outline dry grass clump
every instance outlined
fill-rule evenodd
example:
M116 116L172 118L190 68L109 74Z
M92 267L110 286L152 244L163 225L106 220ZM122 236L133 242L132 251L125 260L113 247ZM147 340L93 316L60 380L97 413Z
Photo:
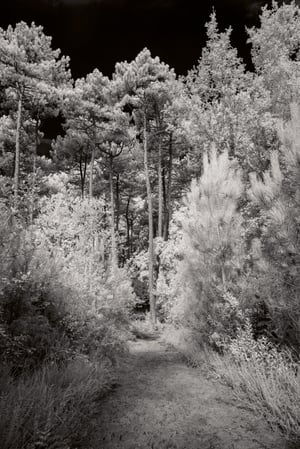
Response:
M10 375L8 367L5 367L1 373L0 392L0 433L1 449L58 449L87 448L91 447L92 440L93 419L99 408L98 400L109 388L112 382L112 376L106 365L91 362L84 358L78 358L63 366L55 364L47 365L30 375L14 378Z
M133 336L138 339L154 339L158 338L163 328L163 325L158 322L154 327L151 321L150 314L148 313L142 316L143 320L138 318L131 321L131 323L130 330Z
M200 367L206 371L208 375L215 373L218 378L222 378L233 390L235 397L257 413L261 414L273 428L280 429L283 434L289 441L300 443L300 363L294 360L290 351L286 350L280 350L264 337L258 339L254 338L251 325L248 321L244 328L239 330L236 337L232 339L226 349L222 345L223 355L202 346L193 333L187 329L170 326L166 326L161 337L163 342L179 351L190 366Z
M280 350L272 344L264 337L255 340L249 323L239 331L236 338L232 340L225 355L210 354L210 361L217 373L221 375L232 388L236 397L244 402L257 413L265 417L272 427L279 428L289 440L300 442L300 363L294 360L289 350Z
M205 355L194 333L186 328L182 327L175 327L172 325L166 325L163 330L161 335L161 339L164 344L168 347L172 348L176 350L181 354L188 365L194 367L203 367L205 363Z

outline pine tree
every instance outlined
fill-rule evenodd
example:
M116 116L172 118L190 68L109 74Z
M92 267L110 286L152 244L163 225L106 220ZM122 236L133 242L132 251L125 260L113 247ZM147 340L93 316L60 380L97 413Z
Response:
M109 108L109 79L105 76L96 68L92 73L88 74L85 78L77 79L75 83L74 89L71 89L65 93L65 100L63 106L63 114L66 121L65 128L73 133L81 134L85 147L84 152L89 154L89 185L88 194L91 199L93 196L95 161L100 154L100 148L103 143L103 131L106 127L105 123L111 119L111 111Z
M243 242L242 238L241 217L237 209L238 202L243 192L243 185L241 179L241 172L235 160L230 160L227 151L218 156L214 147L209 156L205 155L203 163L203 173L199 181L193 180L186 201L186 213L182 221L183 235L183 260L178 269L179 277L178 281L179 291L177 306L182 309L186 323L206 339L214 332L217 325L216 320L220 319L221 315L217 315L224 300L224 295L232 289L233 283L241 267L243 250L242 246Z
M294 1L280 5L274 0L269 8L267 5L263 7L260 17L260 25L258 28L254 27L248 30L249 37L248 41L252 46L252 58L256 72L261 78L271 97L271 104L272 112L280 118L289 118L289 104L294 101L297 101L299 89L299 80L300 68L299 64L300 32L300 8Z
M273 122L269 112L270 106L269 95L260 78L246 71L243 62L238 56L237 51L231 44L231 28L223 32L219 32L215 13L213 13L207 25L207 42L197 66L188 73L185 81L189 99L189 120L187 124L189 138L194 150L194 160L199 166L200 155L209 150L213 143L220 151L227 150L231 157L236 157L241 165L247 172L264 170L268 163L268 153L267 148L271 145L273 134L272 130Z
M154 132L159 132L154 140L158 148L158 158L159 162L158 166L160 215L160 220L162 220L162 209L161 205L162 195L161 136L162 126L161 119L162 111L168 100L168 83L175 79L175 74L167 65L161 62L158 57L153 59L148 49L145 49L139 53L135 60L130 63L125 62L117 64L113 80L119 92L123 92L122 105L131 111L134 122L142 144L144 161L143 162L147 194L148 212L149 246L149 298L152 323L155 324L156 320L156 311L154 291L154 266L155 262L154 245L153 200L153 189L151 181L151 168L149 160L149 154ZM160 233L162 228L160 224Z
M60 85L68 83L70 79L70 74L68 69L69 59L60 56L60 49L52 50L52 38L45 35L41 26L36 26L33 22L30 27L24 22L20 22L15 27L9 26L6 30L0 29L0 66L2 75L1 84L6 90L6 94L10 100L14 100L16 112L16 130L15 153L14 182L14 210L17 206L19 190L20 160L20 142L24 111L27 105L30 117L35 121L35 144L33 162L33 169L35 173L36 149L41 119L50 109L50 98L57 95L56 88Z
M300 346L300 310L299 303L300 285L299 260L300 248L299 230L300 216L300 148L299 144L300 134L299 122L300 118L300 105L292 104L290 110L291 121L278 125L278 131L282 144L280 151L272 154L270 170L264 173L262 181L254 174L250 175L251 187L249 191L249 196L253 204L259 207L263 225L260 230L261 234L260 240L263 263L259 271L261 280L264 285L264 299L271 312L275 333L282 343L287 343Z
M206 45L199 60L198 65L188 72L186 79L186 84L190 93L199 97L204 103L226 97L231 96L239 91L244 86L247 75L245 72L245 67L241 59L238 57L237 50L233 48L230 41L232 31L231 27L224 32L219 32L217 20L215 11L210 15L210 21L206 24L207 34L207 40Z

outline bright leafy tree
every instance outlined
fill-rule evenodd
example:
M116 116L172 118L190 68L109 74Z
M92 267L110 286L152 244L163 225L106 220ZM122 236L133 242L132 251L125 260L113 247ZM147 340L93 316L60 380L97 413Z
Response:
M30 27L24 22L20 22L14 28L10 26L6 30L0 29L0 63L2 76L1 81L2 86L6 89L6 94L9 100L15 100L17 112L16 117L15 167L14 172L14 205L16 208L19 188L20 137L22 122L22 111L25 107L27 101L30 105L30 110L32 119L36 120L36 142L38 139L38 131L40 124L40 119L49 107L49 98L53 96L53 89L63 82L68 82L70 75L68 68L69 61L68 58L60 57L60 50L53 50L51 46L52 38L44 34L42 27L36 26L33 22Z
M255 68L257 74L262 78L263 82L271 97L272 112L277 116L281 118L289 118L289 104L293 101L297 101L299 94L299 74L300 22L300 10L298 5L293 0L290 4L284 3L279 6L278 2L273 1L271 7L265 6L262 10L260 17L260 26L252 28L248 30L249 38L248 42L252 44L252 58Z
M177 265L177 294L176 307L185 323L206 339L222 326L222 310L228 295L234 293L234 285L243 264L242 217L238 210L238 202L242 195L244 189L240 170L236 160L230 160L228 153L224 152L219 155L214 147L209 154L204 156L202 177L198 180L193 180L186 199L185 208L182 214L181 222L183 237L182 235L181 252L184 259Z
M92 198L93 194L93 185L95 165L95 160L99 155L99 149L103 142L103 132L106 126L106 122L110 120L112 112L109 107L109 79L102 74L97 68L92 73L88 74L85 78L77 79L74 88L66 92L63 107L63 114L66 120L65 125L66 130L77 135L81 135L82 142L84 142L84 153L89 155L90 166L89 173L89 197Z
M113 79L118 88L119 92L123 92L123 106L132 111L132 115L143 146L144 168L145 181L147 192L148 214L149 242L149 298L152 321L155 325L156 320L154 286L154 267L155 259L153 239L154 237L153 214L153 189L151 183L151 178L149 160L149 151L151 147L151 143L157 145L158 149L158 155L159 185L162 189L161 173L162 169L161 162L161 116L162 110L168 100L167 94L168 90L168 82L175 80L175 74L168 66L160 61L158 57L152 58L149 50L145 49L130 63L125 62L117 64ZM162 218L162 209L160 204L160 221ZM159 132L157 137L153 140L153 134ZM159 195L161 203L161 189Z
M300 315L299 302L300 281L299 272L299 215L300 211L299 194L299 162L300 158L299 143L300 132L299 127L300 110L298 104L291 104L291 121L278 125L278 131L282 145L279 152L272 153L270 170L265 172L262 180L252 173L249 194L252 203L260 209L260 229L258 267L258 278L261 282L264 300L271 311L275 334L280 341L299 347L300 339L299 319Z

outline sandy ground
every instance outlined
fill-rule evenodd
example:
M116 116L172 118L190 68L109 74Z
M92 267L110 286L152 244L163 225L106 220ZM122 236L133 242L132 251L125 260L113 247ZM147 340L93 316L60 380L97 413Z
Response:
M283 439L269 428L262 419L243 407L233 399L232 391L217 380L210 378L203 373L203 369L188 367L177 352L167 349L158 341L147 341L131 342L129 360L122 369L120 377L120 384L113 393L107 396L102 404L99 432L99 445L97 449L223 449L284 449L288 447Z

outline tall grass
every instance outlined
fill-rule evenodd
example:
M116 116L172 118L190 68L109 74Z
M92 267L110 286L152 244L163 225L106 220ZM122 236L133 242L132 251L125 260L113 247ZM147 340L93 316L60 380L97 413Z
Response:
M292 358L291 353L287 350L280 350L270 343L265 337L254 340L250 326L246 326L230 344L227 352L222 356L211 352L209 359L216 371L233 389L235 396L265 418L273 428L279 428L286 438L300 443L300 364Z
M158 338L164 328L164 324L158 321L154 326L151 320L150 313L146 313L140 317L133 318L131 321L130 331L133 337L137 339L153 339Z
M194 334L187 329L170 326L166 326L162 335L163 342L175 348L181 353L188 364L195 367L199 367L210 376L214 373L232 388L234 397L268 421L273 430L280 430L287 440L300 445L300 363L293 358L291 352L286 349L279 349L264 337L258 339L254 338L251 325L248 321L246 326L239 330L235 338L230 341L226 348L222 345L222 355L208 347L202 345Z
M47 365L30 375L17 378L11 376L7 367L2 369L0 387L0 433L1 449L54 449L89 448L92 444L94 417L98 411L99 399L110 387L112 380L112 376L107 366L81 358L62 366L55 364Z

